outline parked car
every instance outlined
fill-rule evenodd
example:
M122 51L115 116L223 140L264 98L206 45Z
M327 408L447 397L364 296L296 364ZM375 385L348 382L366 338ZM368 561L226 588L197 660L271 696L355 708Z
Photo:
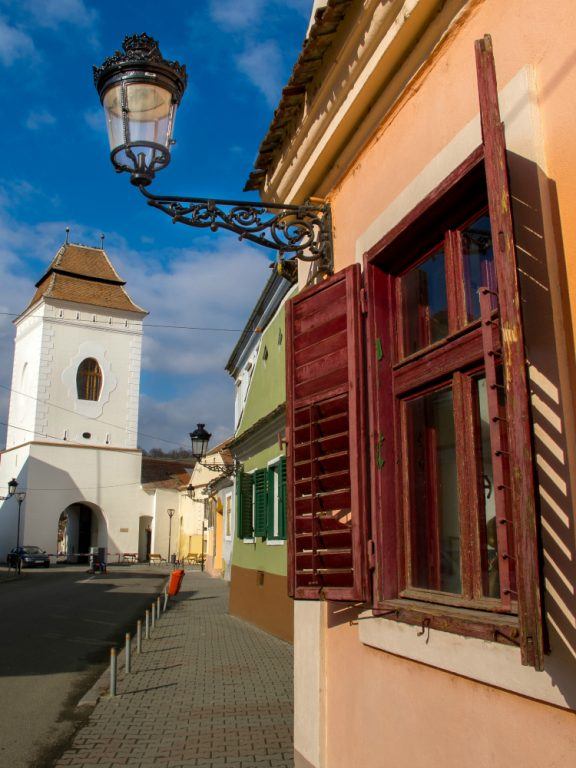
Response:
M42 566L46 568L50 567L50 562L49 555L43 550L36 546L20 546L11 550L7 557L7 562L10 567L16 567L18 563L18 558L20 558L23 567Z

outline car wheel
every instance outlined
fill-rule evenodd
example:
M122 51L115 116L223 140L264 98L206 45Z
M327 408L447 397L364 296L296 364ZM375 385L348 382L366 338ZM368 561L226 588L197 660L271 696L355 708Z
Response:
M44 568L49 568L50 566L50 562L48 561L44 563Z

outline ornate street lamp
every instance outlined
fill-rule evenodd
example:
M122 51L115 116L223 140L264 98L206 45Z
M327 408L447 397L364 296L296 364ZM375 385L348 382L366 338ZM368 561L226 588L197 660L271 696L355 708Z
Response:
M191 452L197 463L201 466L219 473L224 476L229 477L236 474L239 468L239 463L235 458L232 464L205 461L209 442L212 435L205 428L204 423L199 423L196 430L190 433L192 448ZM190 493L194 494L194 487L189 484ZM193 495L189 496L193 499ZM209 482L208 486L212 485Z
M309 201L301 205L223 200L176 196L152 195L146 189L157 172L169 165L175 114L186 88L187 78L185 65L162 58L157 42L147 34L128 36L123 41L123 52L117 51L99 67L94 67L94 80L106 115L112 162L117 172L129 172L133 183L148 200L148 204L168 214L173 221L214 231L222 228L237 233L240 237L278 252L279 272L293 275L294 270L283 266L284 255L317 264L316 274L331 274L333 265L330 204Z
M209 442L212 434L206 431L204 423L197 424L197 429L190 433L190 437L192 445L192 456L200 463L202 463L206 455Z
M8 496L0 496L0 501L3 501L14 496L17 488L19 484L14 477L8 484Z

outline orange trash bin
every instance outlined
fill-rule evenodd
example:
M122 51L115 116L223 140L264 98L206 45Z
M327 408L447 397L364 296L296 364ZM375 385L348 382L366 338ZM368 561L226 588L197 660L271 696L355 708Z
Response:
M168 595L174 597L180 590L181 585L184 575L184 570L178 569L173 571L170 577L168 588Z

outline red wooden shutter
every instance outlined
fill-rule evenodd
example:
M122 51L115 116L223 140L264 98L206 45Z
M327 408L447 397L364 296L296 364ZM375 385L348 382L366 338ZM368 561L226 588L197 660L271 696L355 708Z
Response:
M365 460L367 454L364 407L365 400L362 321L360 306L361 267L354 264L320 285L306 290L287 303L286 317L287 339L287 427L288 445L287 468L289 569L290 594L298 599L361 600L368 595L368 579L365 538L367 511Z
M515 248L507 172L504 128L500 118L495 68L491 39L488 35L476 42L476 53L481 122L485 157L485 167L498 289L503 357L505 372L506 415L511 489L500 489L510 494L511 518L507 524L512 526L516 548L517 566L516 571L522 655L523 663L542 670L544 649L539 574L539 554L535 503L534 474L528 389Z

